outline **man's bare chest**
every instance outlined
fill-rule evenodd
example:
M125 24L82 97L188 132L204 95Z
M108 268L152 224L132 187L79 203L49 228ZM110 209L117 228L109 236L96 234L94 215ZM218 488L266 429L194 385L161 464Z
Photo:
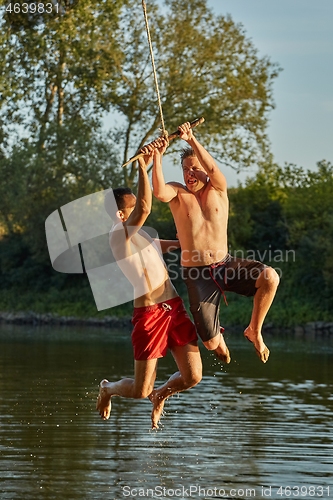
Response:
M228 206L225 200L223 200L216 196L207 196L199 198L192 194L188 195L187 194L179 198L179 207L174 206L173 214L178 218L186 218L186 220L213 222L226 218L228 213Z
M130 244L131 248L133 254L137 253L144 254L147 258L152 260L159 259L159 255L154 242L138 233L131 238Z

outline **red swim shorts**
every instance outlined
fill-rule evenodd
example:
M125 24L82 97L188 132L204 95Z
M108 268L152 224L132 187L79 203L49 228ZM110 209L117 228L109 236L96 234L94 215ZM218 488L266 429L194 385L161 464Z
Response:
M198 340L195 328L184 307L181 297L175 297L175 298L147 307L134 308L132 320L134 327L132 334L132 340L135 360L144 360L160 358L166 355L168 348L171 349L176 346L183 346Z

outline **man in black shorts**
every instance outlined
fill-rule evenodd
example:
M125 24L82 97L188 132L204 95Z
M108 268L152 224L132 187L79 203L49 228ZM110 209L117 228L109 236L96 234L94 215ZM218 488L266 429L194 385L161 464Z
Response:
M254 296L256 292L255 284L260 274L267 266L258 261L236 258L228 254L222 261L206 266L186 267L182 267L182 277L186 284L192 313L198 334L204 342L216 337L221 331L219 320L220 300L222 294L226 303L225 291L231 291L246 296Z
M207 349L214 350L217 357L226 363L230 363L230 354L223 337L219 322L219 308L221 295L226 291L232 291L247 296L253 296L253 309L250 322L243 335L253 343L260 360L265 363L270 355L262 336L262 325L274 298L279 282L279 277L274 269L259 262L231 257L228 253L227 229L229 205L226 180L213 158L195 138L188 122L179 127L180 137L187 142L190 147L184 149L181 155L185 185L175 182L165 183L160 158L154 162L153 173L153 186L154 194L160 201L169 202L176 226L182 252L181 259L183 277L188 289L191 310L198 333Z

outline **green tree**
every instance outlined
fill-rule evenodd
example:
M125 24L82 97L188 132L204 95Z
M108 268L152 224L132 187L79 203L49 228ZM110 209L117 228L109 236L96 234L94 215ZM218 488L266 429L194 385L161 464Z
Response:
M331 300L333 289L333 260L332 256L333 236L333 210L331 201L333 197L333 165L326 161L317 162L317 171L306 171L289 166L285 167L284 183L288 193L284 205L284 210L289 236L289 245L295 248L297 263L295 278L299 289L315 303L331 308Z
M285 251L288 244L288 233L283 212L283 202L287 195L282 184L283 174L283 169L276 164L272 161L262 164L255 177L247 180L244 185L230 190L229 194L230 200L230 212L229 233L230 243L233 249L244 249L259 253L269 255L269 251L273 252L277 250ZM257 253L257 258L260 258Z
M87 193L110 186L112 177L116 182L116 164L114 141L101 130L100 115L108 106L106 95L111 93L117 79L116 62L122 59L115 33L119 23L124 1L93 2L88 0L76 1L59 1L59 12L52 14L25 14L19 10L28 3L16 2L16 13L2 7L3 18L0 42L1 92L0 125L3 125L2 157L0 161L0 190L1 194L0 213L5 230L10 233L16 230L29 236L33 227L34 240L39 248L42 240L36 237L36 232L43 233L44 221L49 213L63 204ZM11 136L11 140L5 143L6 134Z
M46 148L51 124L56 124L58 133L58 164L64 160L60 128L68 122L75 123L77 118L100 117L106 112L111 112L115 123L111 128L117 140L121 162L158 133L160 118L157 105L141 4L138 0L97 2L89 0L79 2L62 2L65 6L62 14L45 18L37 24L13 22L14 14L5 16L5 36L2 45L10 90L6 93L3 110L13 121L18 120L27 127L30 139L36 141L41 149ZM267 116L273 106L272 83L280 69L266 57L259 57L251 40L247 39L243 27L234 23L229 16L215 16L204 0L185 0L181 6L174 0L166 0L162 10L155 2L150 2L148 11L166 125L171 132L183 121L202 115L207 121L198 132L219 160L238 169L260 161L267 154L268 146L266 134ZM136 174L135 165L122 171L124 183L133 184Z
M58 164L58 151L57 140L58 134L49 135L48 147L41 153L37 145L26 139L21 140L17 145L13 146L10 156L0 159L0 219L5 233L9 234L20 233L25 240L30 242L34 252L46 254L45 234L44 223L47 216L61 206L83 196L120 183L114 168L116 164L116 158L112 151L112 142L109 136L94 123L77 120L75 126L70 127L66 125L61 128L63 150L62 169Z
M16 262L26 255L32 256L28 266L39 262L43 268L47 261L44 228L44 220L53 210L74 199L97 190L120 184L135 185L137 170L134 164L122 170L121 164L139 148L158 134L160 122L141 4L140 0L59 0L60 11L53 15L20 15L5 11L6 2L2 0L0 46L0 213L1 223L9 238L4 254L11 256L10 245L15 245ZM229 16L215 16L205 0L184 0L181 5L174 0L148 2L148 12L166 127L171 132L183 121L205 116L206 121L197 131L203 141L221 162L239 169L263 160L268 154L269 146L266 135L268 113L273 107L272 84L280 69L266 57L260 57L251 40L247 39L243 26L235 24ZM107 113L112 122L109 133L102 132L102 125ZM161 225L166 215L159 209L152 214ZM174 232L171 224L166 233ZM177 148L176 144L170 148L171 152ZM17 244L17 234L22 244Z
M333 165L325 160L317 163L317 170L307 171L295 165L286 165L282 167L271 162L261 166L258 173L254 178L247 181L245 185L230 191L230 213L229 230L232 249L256 250L262 256L269 247L272 252L273 260L266 262L282 270L282 277L272 314L277 311L276 320L285 324L290 323L312 321L320 319L331 319L331 300L333 289L333 260L331 251L333 244L333 211L331 202L333 195ZM280 251L278 262L274 261L274 251ZM266 257L271 255L266 251Z
M59 128L65 121L74 120L78 117L94 116L102 108L107 107L105 95L111 93L116 84L117 78L116 66L122 55L116 35L124 0L115 0L104 2L94 2L90 0L80 0L80 2L60 1L59 14L41 16L37 14L29 18L26 14L10 13L3 8L4 14L2 44L1 50L4 57L2 64L6 70L7 91L3 102L6 115L20 120L21 125L26 126L30 135L39 142L40 148L44 147L48 128L54 122ZM24 4L17 1L16 5Z
M182 122L204 115L206 123L196 130L203 141L221 162L240 169L262 160L267 154L269 148L266 131L268 112L273 108L272 83L280 69L266 57L260 57L251 40L247 39L243 27L233 22L230 16L216 16L204 0L187 0L180 5L176 0L167 0L161 14L151 1L148 11L165 123L170 133ZM118 34L123 53L123 63L120 69L122 76L112 108L123 118L123 161L155 135L160 122L145 31L143 24L140 2L132 2L130 14L125 18ZM135 166L125 173L125 183L132 182L135 176Z

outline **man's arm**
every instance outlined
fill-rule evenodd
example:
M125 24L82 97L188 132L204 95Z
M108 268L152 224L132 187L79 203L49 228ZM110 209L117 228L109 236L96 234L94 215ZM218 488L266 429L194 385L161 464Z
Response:
M214 159L208 152L199 142L195 137L188 121L180 126L177 128L180 132L180 138L184 140L191 146L195 153L201 165L205 170L208 176L213 187L218 190L223 191L227 191L227 183L225 177L218 167Z
M152 154L146 155L138 160L139 165L138 170L139 176L137 197L135 207L133 211L130 215L128 219L124 222L124 226L140 229L145 222L151 211L152 201L152 193L148 176L147 171L147 167L151 160Z
M114 255L117 260L121 260L132 255L132 251L129 245L129 242L132 236L142 227L151 211L152 201L152 193L147 172L147 168L150 162L152 161L154 153L154 146L152 143L141 150L144 156L139 158L139 169L138 192L135 206L132 212L126 221L120 223L114 226L110 234L109 243Z
M160 147L157 153L155 153L154 158L152 176L153 192L155 197L159 200L163 202L168 202L177 196L177 187L173 184L166 184L165 181L162 168L162 157L167 145L167 141L163 138L160 138Z
M150 214L152 205L152 192L147 172L147 167L158 153L159 139L158 139L141 149L140 153L144 153L144 156L138 159L139 165L139 177L137 198L135 208L125 223L124 226L131 229L129 237L131 236L141 228Z

